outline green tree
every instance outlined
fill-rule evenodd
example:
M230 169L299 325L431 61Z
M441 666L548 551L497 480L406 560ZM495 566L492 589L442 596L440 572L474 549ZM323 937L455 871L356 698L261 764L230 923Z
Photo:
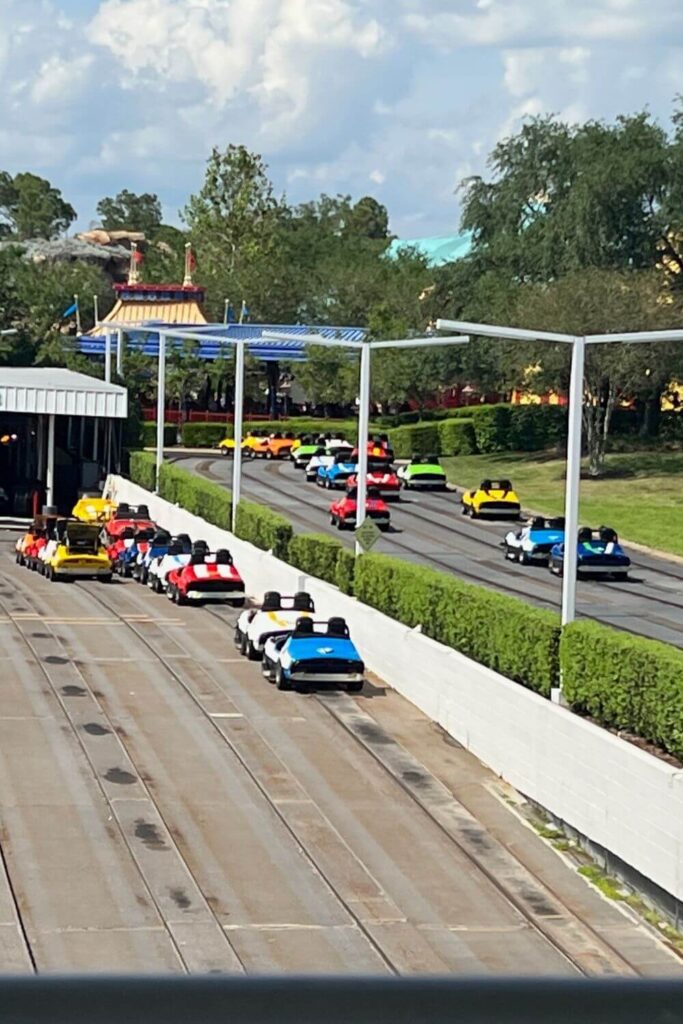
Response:
M97 213L105 230L122 230L143 232L149 238L154 237L162 222L162 210L158 195L149 193L137 194L124 189L114 197L104 197L97 205Z
M0 236L15 238L22 240L32 238L52 239L65 232L77 217L76 211L64 200L60 191L52 186L49 181L27 172L19 173L13 177L3 170L0 174Z
M334 407L351 404L356 399L358 392L358 360L351 357L347 349L311 345L307 350L307 361L296 365L295 371L296 379L312 402L325 407L326 415L330 414Z

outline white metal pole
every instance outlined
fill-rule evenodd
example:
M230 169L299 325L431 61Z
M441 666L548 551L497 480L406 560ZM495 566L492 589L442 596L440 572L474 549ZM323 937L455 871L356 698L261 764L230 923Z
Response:
M244 341L238 339L236 343L235 356L234 420L234 449L232 495L232 530L235 531L236 524L237 510L241 494L242 436L243 428L244 382L245 352Z
M42 483L44 479L44 451L45 447L44 424L44 417L40 413L37 418L37 428L36 432L37 448L37 468L36 475L38 480Z
M120 327L117 332L116 366L117 377L121 377L123 368L123 331Z
M563 625L573 621L576 613L577 547L581 460L583 392L585 349L585 339L577 338L573 344L569 401L568 436L565 500L565 533L562 590L562 604L561 621ZM558 701L560 696L559 691L553 695Z
M368 448L371 363L371 349L369 344L364 344L361 350L358 434L357 506L356 519L356 528L361 527L366 515ZM360 555L363 547L356 541L356 555Z
M47 457L46 490L46 505L52 505L54 498L54 474L55 452L55 414L48 414L48 434Z
M155 491L159 494L160 486L160 472L163 461L165 414L166 336L165 332L159 332L158 370L157 418L156 468L155 483Z
M111 330L107 329L105 333L105 382L111 382L112 347L112 341Z

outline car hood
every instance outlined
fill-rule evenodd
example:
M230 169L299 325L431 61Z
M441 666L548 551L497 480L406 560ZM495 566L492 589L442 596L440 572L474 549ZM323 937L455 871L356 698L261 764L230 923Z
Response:
M558 544L564 542L564 531L552 530L532 530L529 534L529 538L532 543L543 544L549 543Z
M324 634L314 634L313 636L303 637L293 637L288 640L284 648L294 661L325 658L351 660L361 660L357 650L349 638L331 637Z

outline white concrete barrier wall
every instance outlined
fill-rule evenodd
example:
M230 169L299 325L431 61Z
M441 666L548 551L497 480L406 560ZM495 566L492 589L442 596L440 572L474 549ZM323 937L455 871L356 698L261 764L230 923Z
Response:
M229 547L251 595L259 597L267 590L286 592L307 588L322 616L341 615L346 619L368 668L417 706L483 762L530 799L638 871L676 898L683 899L683 772L671 766L496 673L339 592L335 587L305 575L263 551L116 476L107 481L110 494L120 501L148 504L152 518L173 532L187 532L194 538L203 538L213 547Z

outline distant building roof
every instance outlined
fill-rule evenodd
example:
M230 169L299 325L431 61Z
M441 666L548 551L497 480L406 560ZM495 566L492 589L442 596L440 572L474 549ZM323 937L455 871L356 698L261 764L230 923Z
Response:
M396 239L392 241L387 251L388 256L394 258L401 252L410 249L415 249L420 253L425 256L430 267L437 267L461 259L469 254L472 244L472 236L470 232L465 232L457 235L437 236L415 239Z
M127 404L128 394L126 388L63 368L8 367L2 366L0 370L0 413L75 415L84 417L123 418L127 417Z

